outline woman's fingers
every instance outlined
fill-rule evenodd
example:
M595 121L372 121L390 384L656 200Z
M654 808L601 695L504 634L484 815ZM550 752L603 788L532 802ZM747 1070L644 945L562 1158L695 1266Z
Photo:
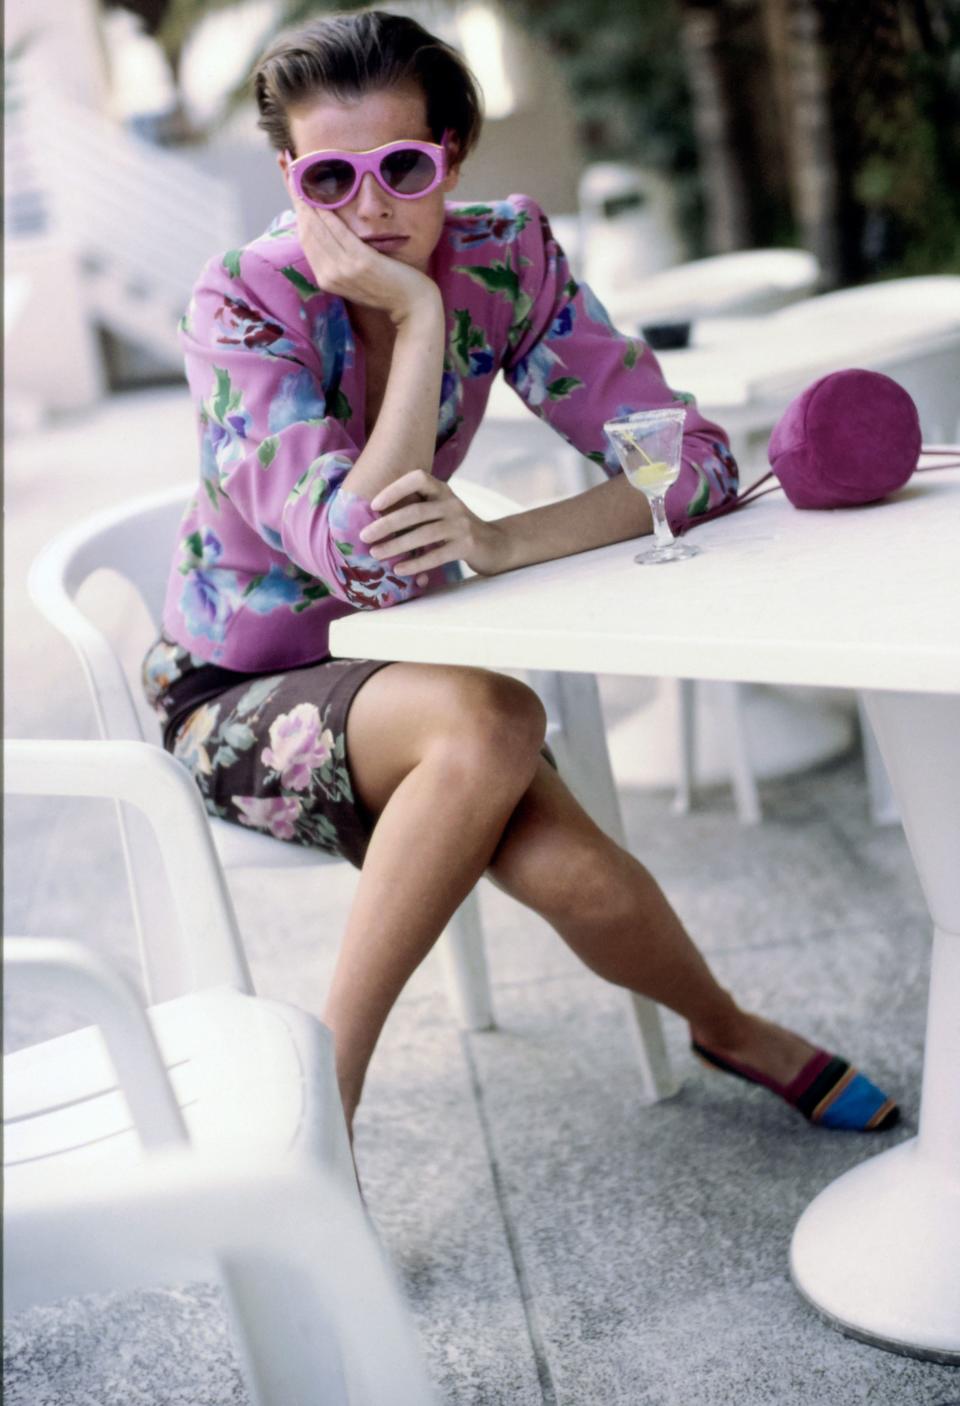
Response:
M445 515L446 503L437 499L421 501L398 508L385 514L362 529L359 535L362 541L369 544L378 543L396 534L426 522L436 521Z
M460 540L458 534L452 531L449 523L441 519L403 533L371 549L371 555L378 560L390 559L422 548Z
M374 511L383 513L400 503L403 499L419 494L427 499L453 493L449 488L424 470L417 469L408 472L378 492L370 502L370 506Z
M461 554L449 544L444 544L420 556L410 559L405 559L390 566L391 573L402 576L417 575L417 583L422 585L427 583L426 573L435 568L461 559Z

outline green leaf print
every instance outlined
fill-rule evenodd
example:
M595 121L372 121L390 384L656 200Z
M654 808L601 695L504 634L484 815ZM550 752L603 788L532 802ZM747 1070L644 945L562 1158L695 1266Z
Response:
M321 503L325 500L328 490L328 484L326 480L321 477L317 477L310 486L309 495L309 501L312 507L319 507Z
M323 582L315 579L311 585L304 587L301 600L291 606L293 613L302 613L320 600L330 595L330 588Z
M518 274L511 265L508 259L502 263L495 261L492 265L484 267L464 266L455 266L453 271L465 274L488 291L502 294L517 308L525 298L529 304L528 295L524 294L520 286Z
M605 467L606 462L604 453L601 451L589 451L585 457L589 460L597 464L602 467Z
M243 723L237 722L231 722L222 729L221 736L226 744L239 751L245 751L255 744L256 738L254 733L250 727Z
M548 384L547 392L551 400L559 400L569 397L573 390L583 386L583 382L578 377L569 376L558 378Z
M232 388L229 373L225 369L213 367L216 381L216 391L211 400L211 412L218 423L222 425L230 405Z
M459 213L463 215L472 216L480 216L492 214L493 210L491 206L482 204L477 204L463 207Z
M318 295L321 291L319 287L291 265L280 269L281 274L286 278L297 291L302 299L307 300Z
M242 716L255 711L266 701L281 682L280 676L276 675L255 681L247 690L235 706L233 717Z
M204 477L203 481L204 487L210 500L211 504L218 513L220 508L217 486L212 479Z
M579 290L579 286L576 280L571 277L565 285L563 291L563 295L569 299L574 297Z
M688 392L672 390L673 402L685 405L690 405L695 403L695 398L693 394Z
M265 575L261 573L252 576L243 592L243 598L247 597L259 588L265 579Z
M343 391L338 388L327 397L328 412L336 419L343 422L349 421L352 415L352 409L349 401Z
M351 543L343 541L337 541L336 545L338 549L342 554L347 556L352 555L354 549Z
M194 531L181 540L181 548L183 552L183 559L179 567L179 571L186 575L203 565L203 545L200 531Z
M641 349L636 342L631 339L628 341L623 360L623 364L626 369L631 370L635 367Z
M224 269L231 278L237 278L240 274L240 262L242 251L241 249L233 249L224 254L222 261L222 265Z
M264 469L269 468L275 457L278 449L279 441L278 436L274 435L263 440L257 451L257 458L261 465Z
M471 371L469 356L471 349L483 349L486 344L483 330L472 323L468 309L455 309L454 314L454 324L449 341L450 360L461 376L468 377Z
M699 478L699 483L696 492L687 505L686 511L688 516L697 516L703 513L708 507L710 496L710 483L705 472L699 464L693 464Z

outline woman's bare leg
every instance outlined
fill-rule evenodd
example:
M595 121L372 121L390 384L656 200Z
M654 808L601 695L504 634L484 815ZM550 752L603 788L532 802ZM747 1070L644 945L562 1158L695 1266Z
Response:
M355 790L366 807L377 816L323 1015L335 1039L338 1078L349 1127L359 1099L366 1069L386 1017L406 982L486 868L511 815L536 773L545 727L543 707L531 690L509 678L479 670L396 664L373 675L358 692L347 717L347 752Z
M359 1101L366 1069L386 1017L404 985L484 870L509 893L545 917L587 965L607 979L666 1004L690 1022L694 1036L713 1051L736 1058L784 1082L797 1073L813 1048L796 1036L742 1010L715 979L650 874L595 826L539 753L544 727L543 710L532 692L511 679L478 670L395 664L371 677L359 692L348 715L347 746L355 787L364 805L378 815L323 1016L335 1037L338 1074L348 1125Z
M689 1021L693 1037L714 1052L742 1061L784 1083L793 1078L813 1053L813 1047L789 1031L741 1010L730 994L719 985L653 877L639 862L618 846L592 822L551 767L542 759L535 778L511 817L489 867L489 876L511 895L543 916L586 964L605 979L664 1004Z

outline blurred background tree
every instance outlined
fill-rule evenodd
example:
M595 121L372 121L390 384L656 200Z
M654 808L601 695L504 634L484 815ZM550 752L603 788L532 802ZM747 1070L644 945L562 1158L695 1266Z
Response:
M830 284L850 284L881 275L960 270L960 0L693 0L520 0L510 8L555 51L566 71L588 155L656 163L673 174L691 243L703 253L797 242L818 253Z
M960 0L691 0L510 0L501 10L554 52L566 77L587 159L627 159L670 175L687 237L694 252L711 253L753 246L800 244L819 255L829 286L886 276L960 270ZM122 0L161 39L176 76L185 43L198 21L232 0ZM310 0L288 0L284 22L296 22L337 6Z

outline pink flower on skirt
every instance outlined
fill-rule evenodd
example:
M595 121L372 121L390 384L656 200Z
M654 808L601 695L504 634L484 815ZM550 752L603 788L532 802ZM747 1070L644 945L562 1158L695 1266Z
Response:
M232 796L231 800L238 810L240 823L249 827L266 831L278 839L291 840L295 833L295 823L300 814L301 802L295 797L268 798Z
M281 784L286 790L303 791L309 787L312 769L323 765L332 755L334 744L332 732L327 728L322 731L318 707L309 703L300 703L288 713L279 715L269 729L270 746L263 749L261 759L265 765L280 773Z

